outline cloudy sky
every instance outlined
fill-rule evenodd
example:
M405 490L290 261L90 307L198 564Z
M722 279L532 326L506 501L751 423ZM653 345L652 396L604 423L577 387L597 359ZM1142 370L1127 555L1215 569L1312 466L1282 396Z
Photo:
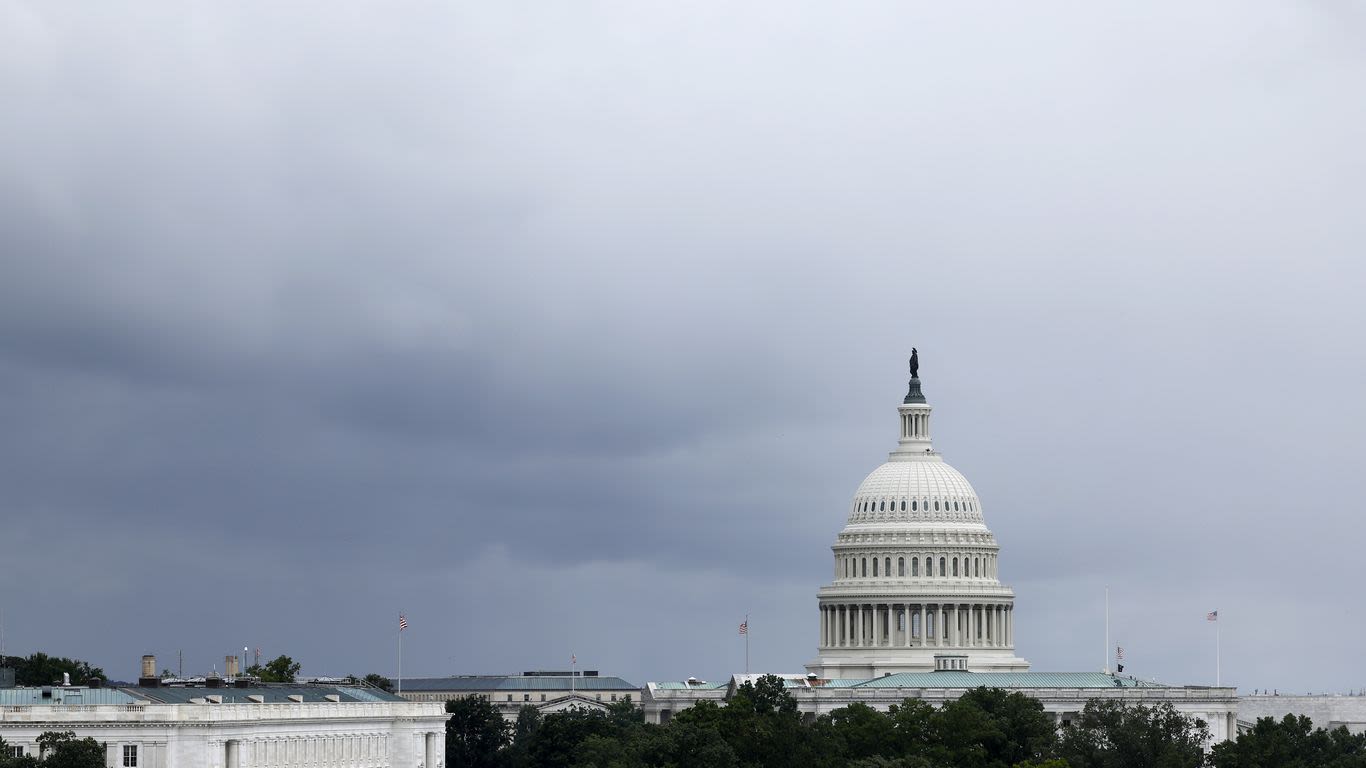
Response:
M816 655L816 591L832 574L831 546L858 483L893 448L908 352L918 346L939 451L974 483L1003 551L1002 578L1017 590L1018 651L1039 670L1093 670L1103 664L1103 592L1111 587L1114 637L1137 674L1173 682L1213 682L1215 634L1204 613L1220 610L1225 683L1303 691L1366 688L1361 601L1366 291L1366 13L1352 2L1068 3L498 3L0 2L0 602L8 651L72 654L131 678L144 652L199 673L245 645L302 660L305 674L393 673L397 613L406 612L405 674L502 673L579 664L634 681L725 676L744 667L736 624L749 612L754 669L793 672Z

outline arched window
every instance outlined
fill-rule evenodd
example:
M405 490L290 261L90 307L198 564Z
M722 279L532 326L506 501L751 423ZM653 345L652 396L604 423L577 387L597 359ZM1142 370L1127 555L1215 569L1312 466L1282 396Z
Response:
M898 557L898 576L903 578L906 574L905 569L905 557Z
M939 511L940 505L939 501L937 499L934 503L934 509L935 511Z
M952 566L953 576L956 577L959 575L959 562L957 557L952 559Z
M879 511L886 511L886 504L885 500L879 503Z
M875 577L879 575L879 562L875 557L873 560L873 576Z
M939 573L941 577L946 576L946 558L940 556L939 563Z
M973 564L974 570L974 577L981 577L981 563L980 558L974 558Z
M902 512L906 512L906 502L903 498L900 503L900 507Z
M917 511L917 503L914 499L911 502L911 510L913 511Z
M867 577L867 559L862 557L861 562L862 577Z
M960 511L959 508L959 503L956 501L954 501L953 504L954 511Z
M919 561L918 558L912 558L911 562L912 568L912 576L919 576L919 570L918 565Z
M850 565L850 561L848 557L844 558L844 575L847 579L849 577Z
M891 574L891 562L890 557L884 558L884 575L890 578Z

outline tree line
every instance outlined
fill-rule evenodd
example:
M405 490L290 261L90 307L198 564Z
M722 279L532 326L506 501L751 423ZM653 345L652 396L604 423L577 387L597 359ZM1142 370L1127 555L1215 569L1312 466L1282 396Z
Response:
M103 670L84 661L60 657L53 657L41 652L35 652L26 657L14 656L0 656L0 668L13 668L17 686L44 686L62 682L64 673L69 674L72 684L83 685L93 678L104 680L106 676Z
M508 724L493 704L475 697L447 701L447 768L1199 768L1366 768L1366 736L1314 728L1307 718L1290 716L1281 721L1263 719L1249 732L1204 752L1209 736L1208 725L1164 703L1153 706L1106 700L1091 700L1068 726L1059 729L1039 701L1020 693L982 687L938 708L911 698L882 712L858 702L806 722L778 677L768 676L742 684L724 707L705 701L681 711L665 725L647 724L635 702L616 702L603 711L577 707L543 716L534 706L523 706L514 724Z

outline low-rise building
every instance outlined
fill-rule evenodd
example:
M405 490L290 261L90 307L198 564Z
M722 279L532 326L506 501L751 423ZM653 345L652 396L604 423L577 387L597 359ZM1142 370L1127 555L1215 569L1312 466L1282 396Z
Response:
M597 671L530 671L517 675L468 675L432 678L404 678L401 687L401 697L413 701L440 702L463 697L478 697L494 705L507 720L515 720L521 707L531 705L545 713L561 710L571 706L604 709L612 703L625 700L639 701L641 691L639 687L619 677L601 676Z
M440 705L411 701L365 686L269 684L208 678L204 683L164 686L152 679L137 687L48 686L0 689L0 735L11 748L26 754L37 752L37 738L46 731L71 731L79 738L90 737L105 745L108 766L119 768L251 768L286 765L306 765L324 768L441 768L444 763L446 715Z
M1125 676L1098 673L974 672L946 669L938 672L893 674L867 679L820 679L813 675L778 675L808 721L854 703L861 703L883 712L909 698L939 706L955 700L974 688L987 687L1022 693L1040 701L1060 727L1070 724L1090 699L1115 700L1150 706L1168 703L1183 714L1201 719L1209 726L1211 744L1235 736L1239 702L1234 687L1172 686ZM647 723L666 723L677 713L704 700L724 704L744 682L756 680L760 675L736 675L724 684L695 681L648 683L642 691L642 705Z

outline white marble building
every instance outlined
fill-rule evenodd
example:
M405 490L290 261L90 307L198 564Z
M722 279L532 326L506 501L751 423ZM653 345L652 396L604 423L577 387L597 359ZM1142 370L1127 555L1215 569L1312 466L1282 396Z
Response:
M981 502L967 479L933 450L930 428L931 408L925 401L919 378L911 378L908 394L898 408L899 442L886 461L865 478L853 496L846 524L834 543L834 580L818 592L819 626L818 657L805 666L819 678L869 678L904 672L928 672L941 668L978 672L1025 672L1030 665L1014 652L1014 592L998 580L999 546L984 521Z
M73 731L78 738L91 737L106 746L106 765L116 768L253 768L269 766L314 766L321 768L438 768L444 765L446 715L442 704L410 702L374 690L348 686L274 685L249 687L99 688L64 686L0 689L0 734L10 747L36 754L38 736L47 731Z
M899 439L888 460L865 477L851 500L844 526L833 543L833 581L818 590L817 656L806 665L807 674L779 675L808 719L859 701L882 711L909 698L942 705L981 685L1020 692L1039 700L1061 726L1071 721L1090 699L1113 699L1149 705L1169 703L1183 713L1205 721L1215 742L1236 734L1238 699L1233 687L1174 686L1101 672L1038 673L1016 651L1013 590L1000 581L1000 548L984 520L982 503L967 479L932 449L930 411L914 366L908 393L897 407ZM737 675L720 684L696 681L648 683L641 693L647 721L666 722L677 712L705 699L723 704L741 683L758 675Z

